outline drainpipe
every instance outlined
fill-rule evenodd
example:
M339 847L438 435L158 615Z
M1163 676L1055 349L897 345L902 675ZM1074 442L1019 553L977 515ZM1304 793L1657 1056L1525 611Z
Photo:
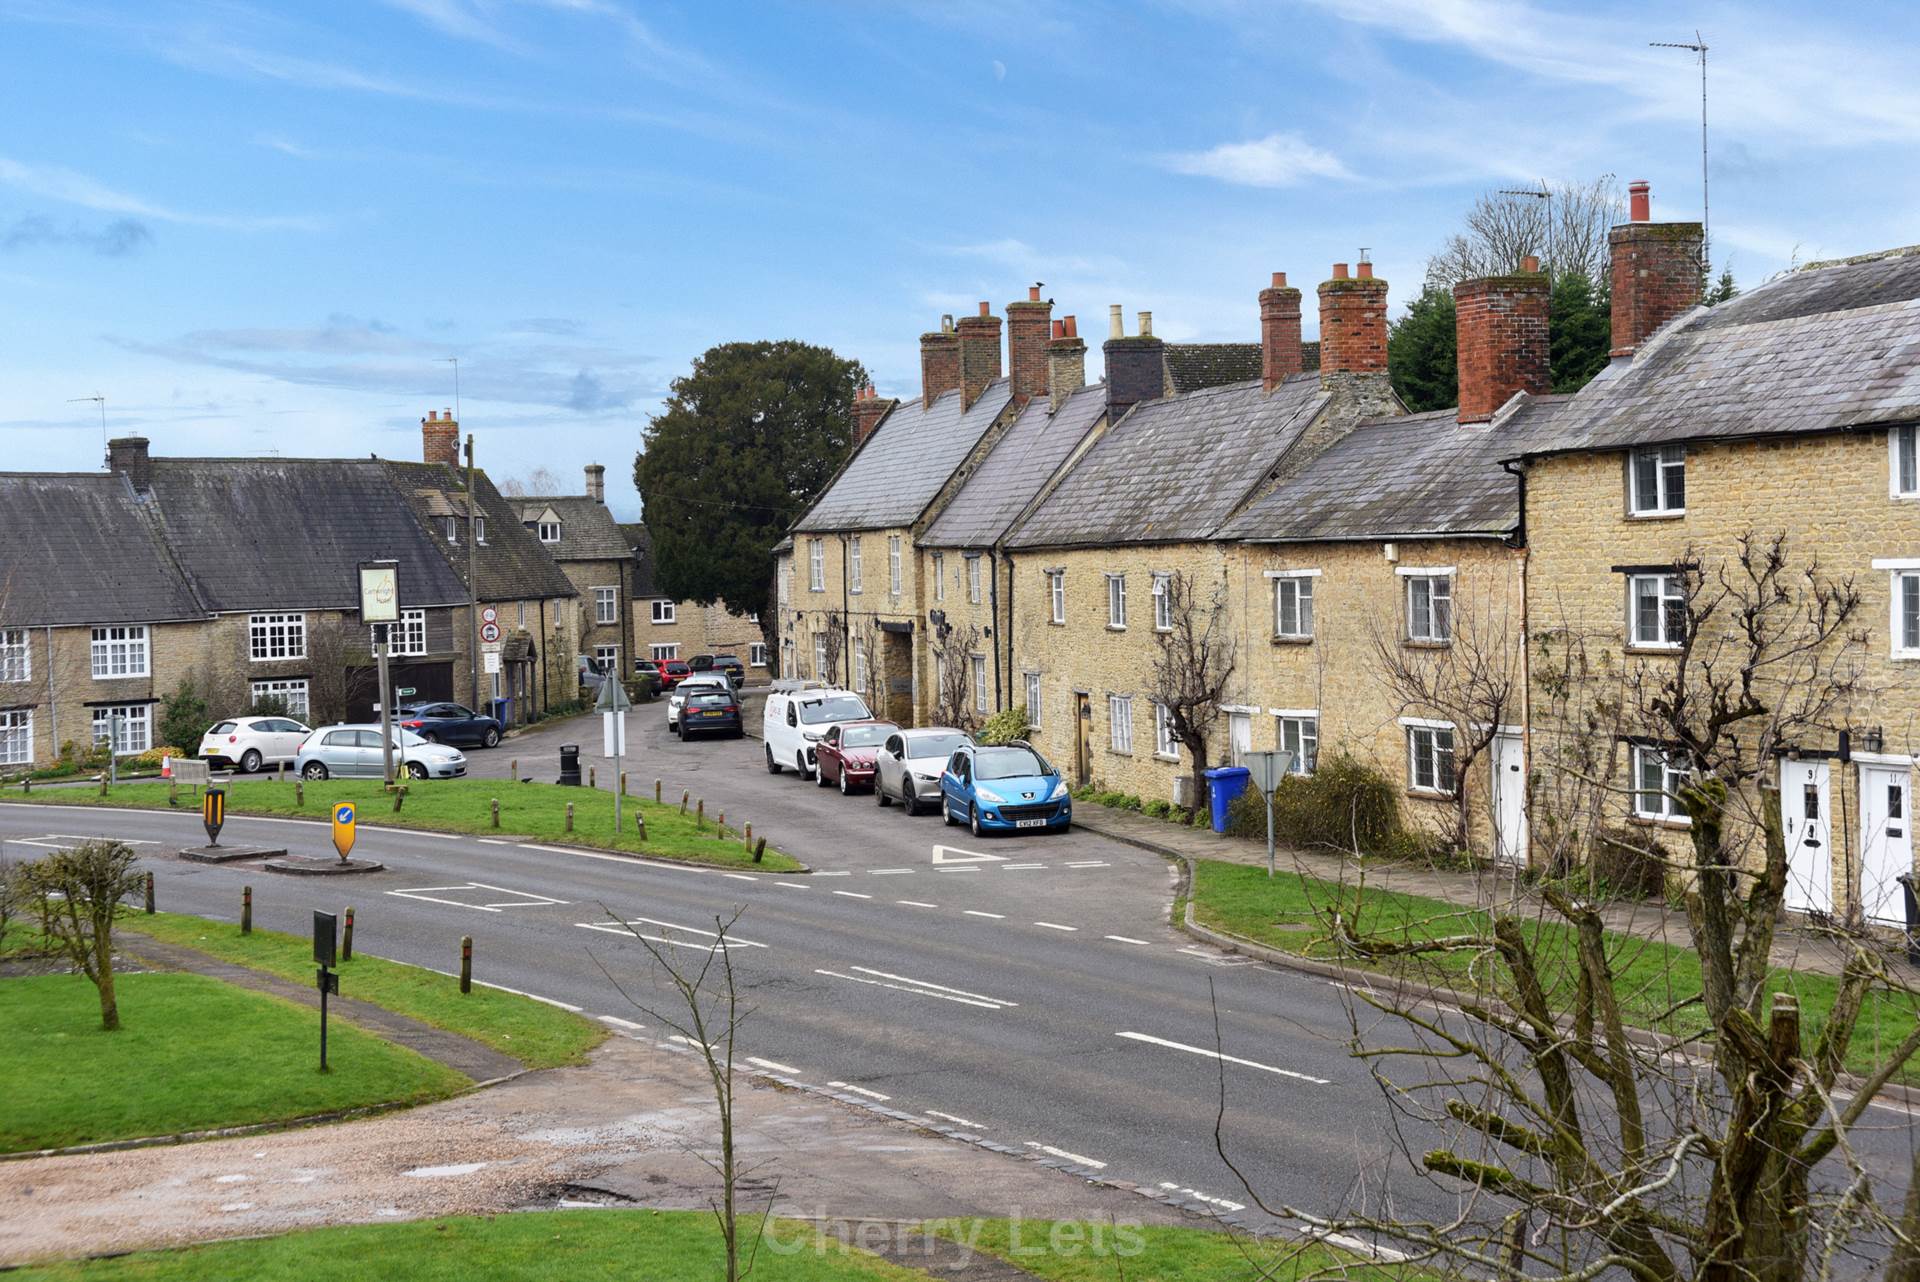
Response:
M1505 542L1519 550L1521 595L1520 614L1522 655L1521 670L1520 721L1525 777L1531 779L1531 683L1529 554L1526 535L1527 495L1524 469L1516 469L1511 460L1504 460L1501 467L1515 478L1518 486L1518 523L1515 534L1508 536ZM1528 842L1524 855L1528 868L1533 865L1533 826L1529 812L1526 826ZM1497 832L1499 820L1497 813L1492 819ZM1523 813L1526 808L1526 799L1523 791Z
M990 614L994 628L1000 627L997 589L998 585L999 561L994 549L989 548L987 554L989 558L989 596ZM991 646L994 672L994 712L1002 709L1002 684L999 639L996 635Z
M1007 555L1008 599L1005 634L1008 682L1008 705L1011 706L1012 694L1012 681L1016 671L1016 660L1014 648L1014 633L1013 624L1015 601L1015 575L1013 558Z
M843 605L841 622L843 630L842 644L843 682L842 688L851 689L851 661L850 584L849 580L850 560L849 536L843 533L838 536L842 549L843 565L842 569Z
M46 647L46 669L49 717L50 747L57 759L59 749L57 703L55 698L54 667L54 649L53 628L49 625L43 629Z

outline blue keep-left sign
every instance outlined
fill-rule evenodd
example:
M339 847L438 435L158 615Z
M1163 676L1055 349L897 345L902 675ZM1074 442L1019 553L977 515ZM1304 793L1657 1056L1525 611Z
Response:
M357 833L355 824L356 816L354 803L341 803L335 806L332 819L332 838L337 852L342 860L346 860L354 844Z

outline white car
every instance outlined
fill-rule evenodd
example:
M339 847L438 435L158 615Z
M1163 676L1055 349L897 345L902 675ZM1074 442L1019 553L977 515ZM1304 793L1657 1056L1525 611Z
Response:
M734 693L731 684L725 676L718 674L699 674L684 678L668 696L667 723L669 730L676 727L687 697L702 690L726 693Z
M920 814L922 807L935 808L943 805L941 775L957 749L973 741L965 731L948 727L924 727L893 731L876 754L874 789L877 806L885 808L898 798L908 815Z
M767 697L763 718L763 735L768 772L778 774L790 764L804 778L812 777L817 769L816 746L832 726L846 722L872 720L872 714L861 696L842 689L818 687L775 691Z
M215 768L233 768L243 773L251 773L264 768L294 761L304 740L311 732L307 726L289 718L266 716L247 716L217 722L203 736L197 755Z

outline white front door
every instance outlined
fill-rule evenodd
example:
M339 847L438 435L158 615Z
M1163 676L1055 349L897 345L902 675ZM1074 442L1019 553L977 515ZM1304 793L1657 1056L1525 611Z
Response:
M1913 872L1910 766L1860 765L1861 810L1863 826L1860 898L1863 914L1871 922L1905 926L1905 913L1902 889L1897 877Z
M1528 855L1528 839L1524 740L1520 734L1499 733L1494 737L1491 758L1491 790L1496 829L1496 860L1515 865L1525 865Z
M1251 715L1245 712L1229 712L1230 747L1230 765L1241 766L1245 765L1246 754L1251 751Z
M1827 761L1783 760L1780 766L1782 821L1786 850L1785 907L1792 912L1828 914L1832 913L1832 838L1830 798L1830 767Z

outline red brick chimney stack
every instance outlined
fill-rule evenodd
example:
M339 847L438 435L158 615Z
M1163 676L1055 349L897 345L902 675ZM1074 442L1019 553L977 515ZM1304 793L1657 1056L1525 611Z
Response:
M1264 391L1270 393L1288 377L1302 371L1302 314L1300 289L1288 287L1285 272L1273 272L1270 286L1258 294Z
M941 329L921 335L922 394L923 406L930 407L939 396L960 386L960 341L951 315L941 317Z
M898 402L890 398L879 398L874 388L870 384L857 389L853 406L853 444L856 448L866 440L884 417Z
M1008 303L1006 313L1008 366L1012 395L1021 405L1049 392L1049 333L1052 303L1040 297L1041 286L1029 286L1025 300Z
M1086 385L1085 371L1086 343L1077 335L1077 317L1070 315L1053 322L1053 336L1048 345L1047 353L1050 412L1057 412L1072 394Z
M989 302L981 301L977 315L961 317L957 324L960 349L959 365L963 407L970 407L1002 373L1001 346L1002 320L991 313Z
M1701 295L1704 239L1701 222L1654 223L1650 221L1650 190L1645 180L1629 184L1629 222L1612 227L1610 233L1612 320L1612 356L1628 357L1663 324L1697 304Z
M430 410L429 415L421 420L423 449L422 456L426 463L459 468L459 429L450 409L442 415Z
M1487 422L1518 391L1540 396L1550 391L1549 282L1536 257L1527 256L1516 274L1465 280L1455 286L1459 403L1457 419L1462 424Z
M1332 374L1384 373L1387 368L1387 281L1373 276L1371 263L1362 261L1358 278L1349 278L1347 263L1334 263L1330 279L1319 286L1321 372L1323 379Z

